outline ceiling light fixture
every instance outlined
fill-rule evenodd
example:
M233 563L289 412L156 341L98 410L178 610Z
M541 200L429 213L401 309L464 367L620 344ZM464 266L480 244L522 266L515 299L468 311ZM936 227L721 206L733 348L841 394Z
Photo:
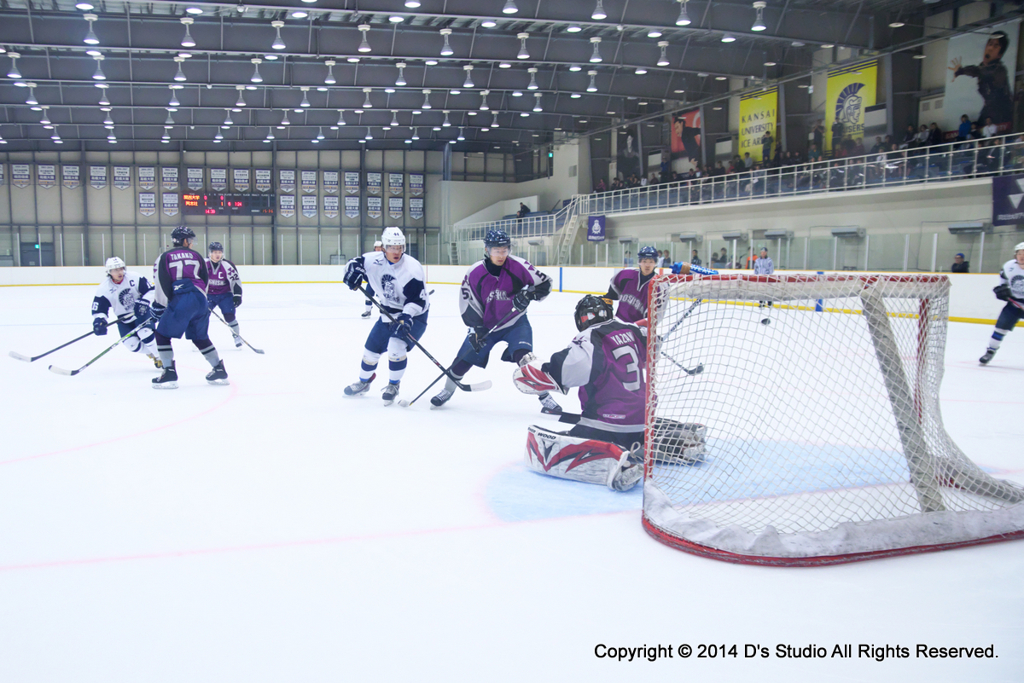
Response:
M404 78L404 68L406 68L406 63L400 62L396 65L398 69L398 76L395 82L395 85L400 87L405 86L408 84Z
M190 26L194 23L194 19L190 17L183 17L180 21L185 26L186 30L185 34L181 41L181 46L188 48L196 47L196 43L190 34Z
M241 108L247 106L247 104L244 99L243 94L246 86L236 86L236 90L238 91L238 98L235 105L236 107Z
M591 70L587 72L590 77L590 82L587 88L587 92L597 92L596 79L597 71Z
M767 27L764 22L763 13L767 3L763 0L757 0L753 3L753 7L756 11L756 17L751 29L752 31L757 32L764 31Z
M389 22L394 23L401 23L405 21L405 17L400 15L389 15Z
M728 43L735 42L736 38L728 33L724 34L721 39L721 42L726 43Z
M309 15L307 11L301 10L294 10L290 15L292 18L301 19L307 18Z
M572 25L571 25L566 28L566 32L571 33L577 33L582 31L582 27L579 26L574 24Z
M663 34L661 30L655 28L651 28L647 33L647 37L652 38L660 38Z
M178 65L177 72L174 77L174 81L182 82L187 80L185 75L182 69L182 63L185 61L183 57L177 56L173 58Z
M49 127L53 125L52 124L48 117L47 111L49 107L45 105L41 107L43 112L39 123L45 127Z
M92 77L94 80L101 81L106 80L106 77L102 70L101 64L104 58L102 54L93 58L96 62L97 66L96 70Z
M521 47L517 56L518 59L529 59L529 54L526 47L526 41L529 37L529 33L524 32L517 34L517 38L521 40Z
M493 128L497 128L499 127L498 118L498 112L494 110L491 126Z
M542 112L543 110L541 106L541 101L542 93L534 93L535 99L535 105L532 110L535 112Z
M607 15L603 8L603 0L597 0L596 6L591 16L592 20L599 21L606 19Z
M591 56L589 61L592 63L600 63L602 60L599 50L599 46L601 41L601 37L593 37L589 39L593 46L593 52Z
M574 99L578 99L582 97L579 93L574 92L570 94L570 98Z
M164 123L164 129L171 129L174 125L174 121L170 112L168 112L167 118Z
M422 91L425 97L424 102L421 108L425 110L431 109L431 105L429 101L429 96L432 90L428 89L425 89Z
M75 8L84 11L89 11L94 9L94 5L91 3L85 1L76 3Z
M287 47L281 36L281 29L284 25L283 21L278 20L271 22L271 26L276 30L275 38L271 46L273 50L283 50Z
M34 88L37 87L37 84L33 82L27 82L26 85L29 91L28 96L26 100L26 104L34 106L39 104L37 100L34 95Z
M420 8L421 4L420 0L405 0L404 6L408 8L413 9Z
M527 87L528 90L537 90L539 87L536 81L536 74L539 70L535 67L530 67L527 72L530 73L530 81Z
M657 62L657 66L661 67L665 67L669 66L670 62L667 58L667 48L670 42L666 41L659 41L658 45L660 48L660 56Z
M336 84L336 80L333 74L333 67L336 63L335 60L329 59L325 61L325 64L328 68L328 72L325 78L325 84L330 85Z
M492 19L484 19L481 23L481 27L486 28L494 28L497 26L497 22Z
M17 68L16 61L21 55L16 52L9 52L8 55L11 59L11 66L9 71L6 77L13 79L21 79L22 75Z
M502 69L506 69L511 68L511 64L508 62L500 62L498 66Z
M308 94L309 86L301 86L300 89L303 94L302 99L299 106L305 108L311 107L311 105L308 99Z
M645 67L638 66L635 70L635 75L643 75L647 73L647 69Z
M452 28L444 28L440 29L440 33L443 37L443 44L440 52L441 56L450 56L454 54L454 52L449 43L449 37L452 33Z
M226 113L226 117L223 124L222 123L222 128L226 129L233 125L234 123L231 117L231 113L230 109L225 109Z
M678 26L687 26L691 24L691 20L688 16L686 9L686 5L688 0L678 0L681 5L680 13L675 23Z
M194 15L199 15L203 13L203 11L201 8L194 6L188 6L185 11L189 14Z
M766 61L765 63L764 61L764 66L768 67L772 67L777 65L777 62L773 61Z
M515 0L507 0L502 10L502 13L508 15L517 13L518 9L514 1Z
M572 72L578 72L582 70L582 67L576 64L573 64L569 66L569 71Z
M365 110L373 107L372 103L370 99L370 94L373 90L370 88L362 88L365 95L365 100L362 106Z
M281 126L286 126L290 125L290 122L288 118L288 112L286 108L284 111L283 109L283 117L280 123Z
M82 17L88 22L89 26L86 36L84 38L84 43L90 45L96 45L100 43L98 38L93 29L93 24L98 18L98 16L94 14L86 14Z
M457 138L458 141L464 141L465 139L462 126L461 128L460 126L459 131Z
M250 79L251 83L262 83L263 79L258 70L259 65L263 61L259 58L252 58L251 61L254 64L255 68L254 72Z
M318 133L316 139L319 140L323 140L325 137L323 133L322 132L322 127L318 127Z
M905 26L905 23L897 19L889 23L889 27L892 28L899 28Z
M362 35L362 39L357 49L357 51L361 53L367 53L371 51L371 47L368 42L367 34L371 27L369 24L361 24L357 26Z
M101 90L101 97L99 101L99 105L101 105L101 108L109 107L110 103L106 95L105 90Z
M444 116L444 120L442 124L443 127L450 127L451 125L449 118L449 111L447 110L443 110Z
M485 111L490 110L487 101L487 97L490 91L488 90L484 90L481 92L482 96L482 101L480 105L480 110Z
M462 88L471 89L475 87L475 85L472 79L471 74L474 67L471 65L464 65L463 68L466 73L466 77Z

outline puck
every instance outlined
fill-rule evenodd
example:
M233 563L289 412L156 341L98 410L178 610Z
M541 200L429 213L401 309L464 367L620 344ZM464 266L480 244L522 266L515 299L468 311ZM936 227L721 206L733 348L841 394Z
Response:
M769 325L770 324L770 320L767 318L765 318L761 320L761 324L765 325Z

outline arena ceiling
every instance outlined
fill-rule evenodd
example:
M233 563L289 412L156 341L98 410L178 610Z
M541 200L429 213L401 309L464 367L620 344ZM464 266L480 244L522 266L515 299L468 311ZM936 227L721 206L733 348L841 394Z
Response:
M102 149L232 149L395 148L438 149L457 139L457 149L518 151L562 137L602 131L618 123L656 117L665 110L728 97L730 86L752 87L807 75L814 66L811 54L824 47L851 48L853 56L914 49L921 44L925 17L965 3L879 0L687 0L330 0L267 2L106 2L102 0L0 0L0 69L0 130L9 150Z

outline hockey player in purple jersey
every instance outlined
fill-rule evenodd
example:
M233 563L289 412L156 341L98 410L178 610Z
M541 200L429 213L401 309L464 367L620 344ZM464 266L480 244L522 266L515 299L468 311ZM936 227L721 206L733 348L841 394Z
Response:
M582 413L577 424L568 433L558 433L531 425L527 446L527 463L532 469L554 476L607 485L617 490L628 490L642 477L642 464L637 464L645 428L645 389L646 335L637 325L613 319L611 301L588 294L577 303L574 317L579 333L567 348L556 353L539 367L530 363L517 369L513 376L516 387L524 393L558 390L566 393L570 387L578 387Z
M649 284L654 277L658 258L657 250L652 247L648 246L640 249L637 255L638 259L639 269L626 268L620 271L613 278L605 298L620 301L615 316L625 322L632 323L647 317Z
M208 247L209 257L206 261L209 277L208 294L208 305L211 312L216 307L220 307L223 316L232 331L233 340L236 347L240 347L244 344L240 336L240 328L236 318L236 309L242 305L242 288L240 284L240 279L236 266L224 257L224 246L219 242L211 242Z
M527 260L511 255L511 240L503 230L490 230L485 238L485 259L470 267L461 286L460 306L462 319L470 330L451 367L452 374L460 380L473 366L486 368L492 348L501 341L508 345L500 360L524 366L533 359L532 328L526 316L526 310L531 301L544 299L550 294L552 283L548 276L538 271ZM456 389L456 383L449 378L441 392L431 399L433 407L440 407L450 400ZM538 392L543 411L547 414L560 414L562 409L547 392Z
M171 339L185 337L193 342L214 369L205 378L212 384L227 384L227 374L217 352L208 336L209 311L206 295L209 279L205 258L191 248L196 234L189 228L180 225L172 233L172 248L159 256L154 266L154 274L157 282L155 299L152 309L159 321L156 330L156 343L164 369L161 377L153 379L153 387L157 389L177 389L177 376Z

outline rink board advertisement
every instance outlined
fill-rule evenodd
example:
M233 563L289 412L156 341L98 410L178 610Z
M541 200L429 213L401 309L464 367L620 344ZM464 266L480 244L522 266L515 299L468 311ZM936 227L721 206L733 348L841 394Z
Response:
M80 185L80 165L64 165L62 168L62 182L63 186L69 189L77 189Z
M832 150L833 125L837 120L843 124L843 138L862 139L864 135L864 108L876 105L877 77L877 60L870 60L828 71L825 110L826 116L824 142L825 150Z
M1014 91L1020 24L1018 20L989 27L979 31L955 36L948 40L946 79L943 113L944 121L937 122L945 132L957 131L961 115L967 115L969 120L983 127L988 116L997 127L997 134L1009 133L1012 129ZM923 120L919 124L931 124Z
M1024 223L1024 175L1016 175L1012 176L997 176L992 178L992 226L1016 225Z
M673 161L673 170L680 173L689 171L702 163L702 114L700 108L672 114L670 123L671 137L671 157Z
M106 187L107 183L107 172L108 170L106 166L99 166L93 165L89 167L90 185L95 189L102 189Z
M772 144L773 150L777 139L777 113L778 93L777 88L771 88L741 96L740 105L739 155L742 159L748 152L755 162L762 162L764 146L763 139L766 133L770 133L773 139Z

